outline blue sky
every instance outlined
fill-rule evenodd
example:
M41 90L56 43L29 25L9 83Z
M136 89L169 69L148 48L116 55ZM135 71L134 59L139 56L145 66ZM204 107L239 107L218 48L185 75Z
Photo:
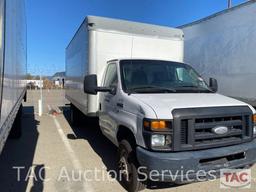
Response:
M174 27L191 22L227 8L227 0L26 0L28 33L28 73L34 74L53 75L56 71L65 71L65 49L74 34L86 15L106 16L107 17L116 18L149 23ZM233 6L245 1L246 0L233 0Z

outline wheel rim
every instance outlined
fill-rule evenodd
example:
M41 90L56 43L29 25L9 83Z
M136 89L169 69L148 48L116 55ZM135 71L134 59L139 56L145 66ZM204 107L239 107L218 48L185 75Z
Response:
M129 182L130 174L129 169L129 165L126 158L123 156L122 156L119 161L119 168L121 175L125 178L127 182Z

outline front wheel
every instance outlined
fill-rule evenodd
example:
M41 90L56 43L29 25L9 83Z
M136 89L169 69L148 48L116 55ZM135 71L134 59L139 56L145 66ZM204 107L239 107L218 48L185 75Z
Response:
M118 165L118 169L120 174L121 172L121 184L125 187L128 192L136 192L142 190L147 186L141 181L140 181L138 172L137 167L137 162L135 153L131 146L129 142L125 140L123 140L119 143L118 158L119 158Z

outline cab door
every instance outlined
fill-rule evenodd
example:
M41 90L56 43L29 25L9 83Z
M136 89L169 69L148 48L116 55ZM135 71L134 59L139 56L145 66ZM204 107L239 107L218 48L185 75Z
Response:
M117 127L116 121L117 119L118 112L116 108L117 106L117 102L118 98L117 93L118 82L117 67L116 63L110 63L107 68L106 70L105 77L103 85L103 87L108 87L113 89L113 91L112 92L100 93L100 116L99 118L100 122L100 126L103 133L106 136L111 140L114 141L115 135L115 131Z

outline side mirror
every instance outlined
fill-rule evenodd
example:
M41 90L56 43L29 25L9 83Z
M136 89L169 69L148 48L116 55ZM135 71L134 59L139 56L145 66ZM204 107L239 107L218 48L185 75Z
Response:
M212 91L217 92L218 90L218 83L216 79L212 78L210 78L209 81L209 85Z
M97 76L93 74L94 75L89 75L85 76L84 81L84 93L95 95L97 94Z
M102 87L98 87L97 84L97 76L94 74L90 75L85 76L84 81L84 93L85 93L93 95L97 95L98 92L112 92L113 90L112 88Z

